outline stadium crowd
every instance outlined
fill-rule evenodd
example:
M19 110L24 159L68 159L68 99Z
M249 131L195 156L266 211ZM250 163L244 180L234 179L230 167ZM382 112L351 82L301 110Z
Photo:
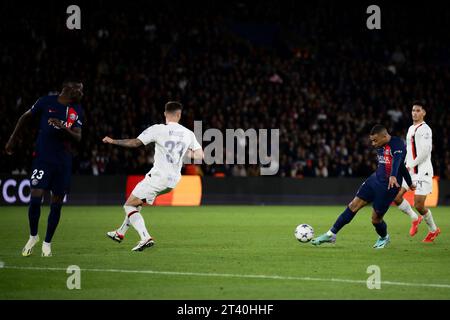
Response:
M368 132L375 123L387 125L392 134L404 137L411 122L411 102L419 98L425 102L428 114L426 119L433 130L433 164L437 175L450 180L449 124L450 120L450 64L449 33L433 31L449 16L421 16L425 21L411 26L398 8L391 12L383 12L383 30L372 31L365 29L365 11L347 10L345 15L336 14L337 4L298 4L294 0L282 8L269 1L255 7L243 2L229 2L221 4L196 5L190 2L158 3L158 10L140 8L144 2L136 1L121 7L99 10L101 3L83 6L82 30L67 31L64 14L52 23L50 17L57 16L52 10L38 13L16 12L2 3L9 13L0 29L4 41L0 49L0 111L6 122L0 128L0 144L4 146L20 114L27 110L39 96L58 92L63 79L73 75L82 80L85 88L83 140L75 155L74 173L97 175L147 172L153 161L153 148L125 149L103 145L100 140L106 135L118 138L133 138L148 126L163 121L163 106L167 100L180 100L185 107L182 123L193 130L193 120L201 120L204 128L233 129L280 129L279 176L300 177L368 176L376 166L375 154L368 141ZM1 171L5 173L26 173L30 166L32 147L36 135L29 127L20 137L15 157L1 156ZM197 172L206 175L245 176L259 175L259 167L255 165L201 165Z

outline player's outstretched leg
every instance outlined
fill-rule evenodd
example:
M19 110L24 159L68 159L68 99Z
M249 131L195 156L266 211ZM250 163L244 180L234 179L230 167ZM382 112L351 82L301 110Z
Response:
M372 214L372 223L379 237L376 242L373 246L373 248L377 249L381 249L386 247L390 242L390 237L388 233L387 232L387 225L383 219L383 215L378 213L374 210Z
M42 196L43 190L37 189L32 189L30 203L28 213L29 220L30 236L22 251L22 256L27 257L32 254L33 248L39 241L38 231L38 227L40 215L40 209L42 200Z
M350 203L344 211L337 219L335 223L329 231L312 240L311 243L314 245L320 245L323 243L334 243L336 240L336 235L343 226L351 222L351 221L358 211L368 203L357 196L350 202Z
M336 239L336 235L341 228L345 225L351 222L351 221L355 215L355 211L354 213L348 206L344 211L337 219L332 227L325 233L315 238L311 241L313 245L320 245L323 243L335 243Z

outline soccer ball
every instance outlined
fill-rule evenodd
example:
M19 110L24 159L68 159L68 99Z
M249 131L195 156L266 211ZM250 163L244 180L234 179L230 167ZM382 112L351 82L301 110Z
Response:
M312 239L314 235L314 231L312 227L310 225L306 224L301 224L297 226L294 233L295 236L298 241L304 243L308 242Z

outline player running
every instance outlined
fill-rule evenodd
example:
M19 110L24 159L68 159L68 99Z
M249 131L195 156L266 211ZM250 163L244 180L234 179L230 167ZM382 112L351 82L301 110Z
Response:
M141 182L138 183L124 205L125 217L123 224L116 230L107 233L107 236L120 243L124 238L130 224L135 228L141 239L131 251L141 251L154 245L154 240L149 233L146 228L144 220L140 213L142 206L145 202L151 205L157 196L171 191L177 184L181 178L181 170L183 163L183 159L185 155L194 159L203 159L203 151L193 132L178 123L180 121L182 110L182 105L177 102L168 102L165 106L165 114L166 124L158 124L151 126L145 130L135 139L130 139L116 140L109 137L104 137L103 142L124 147L135 148L155 142L155 150L154 163L153 167Z
M412 223L409 233L412 237L417 233L419 225L424 218L429 230L428 235L421 241L426 242L433 242L436 237L440 234L440 230L435 223L430 209L425 207L426 196L432 192L433 167L431 162L432 142L432 129L425 123L424 118L426 114L424 104L420 102L413 102L412 113L413 125L409 127L406 139L407 148L406 165L411 174L413 183L416 185L414 200L414 206L421 215L417 215L403 196L408 189L408 187L404 182L395 200L395 202L400 210L410 216Z
M12 134L5 148L7 154L11 155L16 146L18 134L27 123L33 118L39 118L39 131L35 149L33 153L32 172L30 179L31 185L31 198L28 212L30 232L30 237L22 251L22 256L30 256L34 246L39 242L38 228L42 198L45 189L51 191L51 201L45 240L42 245L42 256L47 257L51 256L51 242L60 219L62 205L64 197L69 191L72 167L71 145L73 141L80 142L82 134L82 108L80 102L83 95L83 84L78 81L69 80L63 83L62 92L58 95L52 95L39 98L33 106L20 117Z
M343 213L339 216L335 223L328 232L312 240L312 245L320 245L326 242L334 243L336 239L336 235L342 227L350 222L359 210L369 203L373 202L372 223L379 237L373 247L377 249L383 248L390 242L390 238L387 232L387 226L383 218L397 194L404 178L411 189L415 190L410 176L404 164L406 152L405 145L401 138L389 135L385 127L381 125L375 125L370 132L370 139L373 147L377 148L378 168L360 187L355 197L350 203Z

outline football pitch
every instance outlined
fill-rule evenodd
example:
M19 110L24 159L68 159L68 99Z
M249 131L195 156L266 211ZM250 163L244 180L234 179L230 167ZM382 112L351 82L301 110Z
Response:
M431 244L421 243L427 232L425 221L420 225L418 234L413 238L408 235L410 219L396 208L391 208L386 215L391 242L387 248L379 250L371 248L377 237L370 220L370 208L362 209L350 224L342 229L335 245L326 244L319 247L300 243L294 237L294 229L298 224L307 223L314 227L316 235L327 231L345 206L212 206L190 207L144 207L142 212L149 230L156 242L155 246L140 252L130 251L139 238L132 227L123 242L119 244L107 238L105 233L118 227L123 221L124 214L121 207L85 206L81 207L64 207L60 223L52 244L53 257L41 258L41 244L45 234L48 207L42 207L39 233L41 240L30 257L21 257L21 250L28 238L27 207L1 207L0 212L0 299L207 299L296 299L450 299L450 207L443 207L432 209L435 220L442 230L441 235ZM71 264L81 268L80 289L69 290L67 286L68 278L73 274L65 272ZM380 267L381 289L368 289L368 266Z

